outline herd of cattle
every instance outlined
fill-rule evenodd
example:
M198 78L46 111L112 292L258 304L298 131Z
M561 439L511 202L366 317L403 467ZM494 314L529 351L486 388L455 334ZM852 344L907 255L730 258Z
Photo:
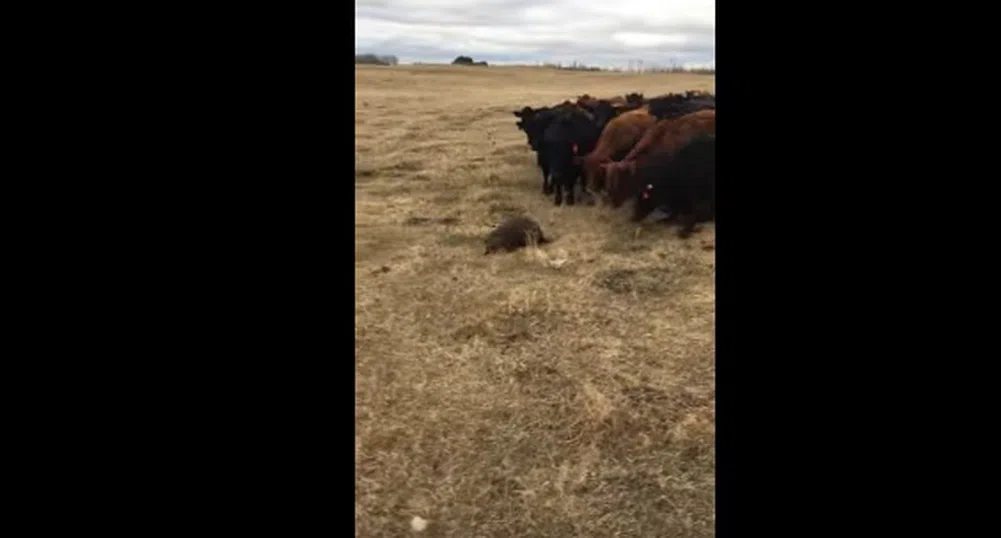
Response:
M606 204L617 207L630 197L635 199L633 219L639 221L658 208L681 221L679 235L686 238L694 232L696 222L714 218L715 152L715 96L709 93L689 91L683 94L669 94L648 99L637 93L609 99L597 99L585 94L574 102L566 101L555 106L536 109L528 107L513 112L518 119L517 125L526 135L543 175L543 193L555 195L555 205L574 204L574 190L579 178L582 195L600 195Z

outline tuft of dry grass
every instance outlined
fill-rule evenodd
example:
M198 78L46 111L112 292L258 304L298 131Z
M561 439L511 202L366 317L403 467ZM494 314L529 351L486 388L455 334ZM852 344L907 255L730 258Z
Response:
M523 68L404 67L357 66L356 71L356 432L356 534L362 537L411 535L419 521L422 535L447 537L710 536L714 531L714 228L710 222L686 242L661 225L647 225L639 236L628 220L629 208L557 207L541 191L541 174L511 111L525 105L547 105L585 93L606 97L639 90L648 96L690 89L712 90L713 77L683 74L632 75ZM512 253L483 256L483 238L505 215L526 214L538 220L553 243Z

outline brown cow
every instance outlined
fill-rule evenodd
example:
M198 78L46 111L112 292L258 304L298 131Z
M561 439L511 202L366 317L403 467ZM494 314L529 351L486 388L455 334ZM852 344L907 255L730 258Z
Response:
M582 160L585 183L589 191L595 193L601 190L603 186L603 171L600 164L625 156L649 128L654 125L656 120L650 115L648 110L644 107L621 114L609 122L604 128L593 151L587 155Z
M715 109L705 109L684 115L659 121L650 129L645 132L643 136L630 151L620 162L632 161L649 151L650 147L658 144L663 136L670 131L674 123L682 118L689 118L689 121L694 118L712 118L712 128L715 128Z
M585 94L578 97L575 103L578 107L583 108L587 110L592 110L600 103L600 99Z
M585 94L578 97L575 104L579 107L589 110L595 110L602 102L607 103L615 107L627 105L627 100L621 96L617 96L606 99L598 98Z
M708 134L715 135L715 109L704 109L678 118L661 120L654 127L647 130L641 140L633 147L622 161L602 164L608 185L608 200L613 207L619 207L625 199L635 195L638 187L633 181L637 164L652 158L662 159L673 154L690 140L699 135Z

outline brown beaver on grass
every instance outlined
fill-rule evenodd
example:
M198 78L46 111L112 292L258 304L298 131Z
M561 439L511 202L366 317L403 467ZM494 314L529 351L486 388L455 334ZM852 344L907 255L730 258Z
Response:
M543 234L541 228L538 223L528 217L514 217L506 220L487 235L485 255L502 249L509 252L526 246L530 243L541 244L551 242Z

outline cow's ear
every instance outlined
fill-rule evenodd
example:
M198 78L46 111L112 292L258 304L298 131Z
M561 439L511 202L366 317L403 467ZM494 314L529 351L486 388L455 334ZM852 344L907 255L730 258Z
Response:
M521 118L523 116L522 111L517 111L517 110L512 112L514 116Z

